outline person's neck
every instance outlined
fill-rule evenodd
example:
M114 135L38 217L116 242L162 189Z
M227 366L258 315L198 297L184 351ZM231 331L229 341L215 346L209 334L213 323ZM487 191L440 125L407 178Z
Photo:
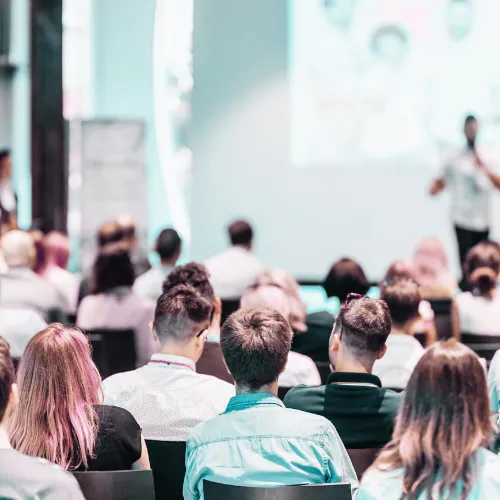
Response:
M195 363L198 361L191 351L190 349L186 348L186 346L180 346L173 344L169 344L163 346L160 352L160 354L168 355L173 356L183 357L192 361Z
M486 292L479 292L478 295L486 299L488 299L490 300L496 297L496 288L492 288L492 289Z
M278 381L271 384L265 385L257 389L250 388L245 386L241 386L235 383L235 389L236 395L252 394L263 393L268 393L273 395L277 397L278 395Z
M237 248L242 249L248 252L251 252L252 248L252 246L250 245L232 245L232 248Z
M164 267L175 267L176 261L178 259L172 260L174 259L161 259L160 262L161 266Z
M352 356L347 356L338 356L335 365L331 365L335 367L335 372L344 373L356 373L371 374L373 370L373 363L357 359Z
M9 436L7 428L7 424L4 418L4 421L0 422L0 449L8 449L12 448L9 438Z

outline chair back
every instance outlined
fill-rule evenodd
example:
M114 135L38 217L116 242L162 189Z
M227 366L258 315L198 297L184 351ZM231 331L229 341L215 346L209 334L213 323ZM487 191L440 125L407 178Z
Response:
M240 298L235 299L225 299L221 300L221 309L222 307L221 316L221 326L229 316L240 308Z
M496 352L496 351L500 349L500 335L478 335L467 333L461 333L461 342L473 350L481 358L485 358L488 364L492 359Z
M153 477L151 470L139 470L135 471L116 471L94 472L74 472L73 474L78 482L86 500L155 500Z
M367 448L363 449L347 449L347 452L350 458L357 475L359 481L367 469L371 466L380 450L379 448Z
M453 337L452 312L452 299L448 298L441 299L428 299L435 316L434 320L436 328L437 336L438 340L444 340Z
M261 488L227 485L204 480L204 496L205 500L310 500L352 500L351 489L350 484L328 484L304 486L287 486L276 488Z
M285 397L292 387L280 387L282 386L278 387L278 398L282 401L284 401Z
M98 329L85 331L92 347L92 357L103 379L115 374L136 369L136 359L135 332L131 329L123 330Z
M427 334L425 333L416 333L412 336L425 348L427 345Z
M146 444L148 451L154 482L157 500L163 499L174 500L183 500L183 483L186 470L185 466L186 442L173 442L150 440L146 440Z

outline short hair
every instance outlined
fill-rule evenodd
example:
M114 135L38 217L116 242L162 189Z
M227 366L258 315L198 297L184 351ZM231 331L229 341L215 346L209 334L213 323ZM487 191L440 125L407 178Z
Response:
M169 341L186 343L190 340L198 333L199 326L206 322L210 322L214 306L212 301L206 298L199 290L188 284L180 284L164 292L159 298L156 305L154 316L153 326L156 334L162 343Z
M35 243L31 235L25 231L17 230L11 230L3 235L0 241L0 246L3 253L4 260L9 267L27 267L32 263L30 262L35 250Z
M163 283L163 292L165 293L177 286L182 284L186 284L191 286L197 290L206 298L213 303L215 299L215 293L209 279L209 274L207 268L202 264L194 262L190 262L190 263L180 266L175 267L167 277Z
M168 228L162 230L158 236L156 243L156 251L162 260L168 260L172 259L180 254L182 242L180 237L176 230L172 228Z
M253 239L253 228L247 221L243 220L236 220L231 223L228 228L228 232L230 240L233 245L248 245L252 243Z
M135 274L133 266L128 249L121 242L108 245L101 249L95 261L93 271L93 294L104 293L116 287L130 287L134 284Z
M328 297L338 297L341 303L345 301L349 293L356 293L364 296L368 291L370 287L368 280L361 266L355 260L348 258L343 258L333 264L323 283L323 287Z
M392 262L385 274L384 278L382 282L381 287L383 287L383 284L399 278L411 279L416 281L416 276L415 267L412 261L404 260L397 260Z
M397 278L383 285L381 292L381 299L385 301L389 309L391 317L393 323L400 325L411 319L417 318L419 314L419 306L422 299L418 284L411 280L403 278Z
M15 371L10 353L9 344L0 336L0 422L2 421L5 415L8 404L12 386L15 379Z
M392 325L390 313L387 304L382 300L372 299L364 297L353 300L343 306L340 311L337 319L338 323L341 328L341 340L346 346L350 352L359 357L375 357L382 349L391 331ZM336 328L338 332L337 324Z
M221 329L220 342L226 364L233 378L237 384L255 390L278 380L286 365L292 341L293 333L287 320L275 310L259 308L257 309L241 309L230 316L226 321Z
M115 243L124 240L124 233L122 227L115 221L105 223L100 226L97 234L97 238L98 246L101 248L111 243Z
M477 118L474 115L470 114L471 115L467 115L464 121L465 126L466 125L469 124L473 122L477 122Z

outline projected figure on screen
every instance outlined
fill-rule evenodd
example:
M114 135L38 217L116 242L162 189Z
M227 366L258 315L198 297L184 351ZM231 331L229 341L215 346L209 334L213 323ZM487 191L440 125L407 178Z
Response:
M366 116L360 136L360 149L368 159L415 160L427 157L433 153L432 143L427 131L426 100L428 93L428 85L425 73L421 71L418 56L412 51L410 35L404 26L397 24L380 26L373 35L369 46L371 58L364 80L363 94Z
M447 11L447 20L449 33L455 40L463 40L470 34L474 19L474 14L471 0L450 0Z
M342 30L346 30L350 29L354 18L357 0L323 0L324 9L331 23L337 28Z

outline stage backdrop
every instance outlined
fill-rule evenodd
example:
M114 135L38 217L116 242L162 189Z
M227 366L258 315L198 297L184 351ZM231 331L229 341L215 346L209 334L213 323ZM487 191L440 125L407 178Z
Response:
M500 7L492 0L463 1L359 0L328 1L320 0L204 0L194 4L194 72L193 111L190 138L193 154L193 177L191 213L194 258L204 259L227 245L224 227L235 217L249 218L257 229L257 252L267 265L279 265L301 277L322 277L331 263L342 255L359 259L371 278L379 278L391 259L409 257L418 240L427 235L439 235L445 242L457 273L456 250L449 214L449 194L431 200L427 195L428 186L443 160L461 146L460 127L466 113L476 113L483 125L480 143L495 150L500 140L498 121L500 114L500 71L491 62L500 31L494 29L500 20ZM493 236L500 237L499 192L496 197Z

